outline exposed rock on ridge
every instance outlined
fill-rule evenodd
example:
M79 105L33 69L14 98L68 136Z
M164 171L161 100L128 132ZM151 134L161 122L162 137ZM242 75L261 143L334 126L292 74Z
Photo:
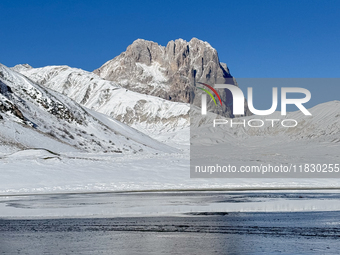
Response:
M201 102L201 91L194 88L197 82L203 82L213 86L218 83L223 84L236 84L225 63L220 63L217 52L209 43L194 38L187 42L181 39L169 42L166 47L161 46L154 42L138 39L128 46L127 50L94 71L94 73L107 80L113 81L123 87L136 92L157 96L172 101L190 103L200 106ZM223 106L215 107L213 102L208 99L208 109L216 113L232 117L232 98L229 90L218 90L223 102ZM246 115L249 115L248 107L244 107L247 109Z

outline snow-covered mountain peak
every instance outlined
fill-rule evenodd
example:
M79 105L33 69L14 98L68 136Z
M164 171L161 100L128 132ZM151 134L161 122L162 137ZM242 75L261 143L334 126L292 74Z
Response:
M199 106L201 102L201 90L195 88L197 81L202 82L212 85L219 83L237 84L233 79L226 65L220 62L217 51L208 43L193 37L189 42L182 39L171 41L164 47L154 42L140 39L135 41L122 53L113 59L108 61L102 66L93 72L104 79L112 81L129 90L140 93L159 97L171 101L189 103ZM219 93L224 103L220 108L215 108L212 100L208 99L208 109L225 116L231 116L232 99L229 91L225 89L220 89Z
M20 64L16 65L13 67L11 69L17 72L19 72L23 70L27 70L33 68L33 67L26 63L27 64Z

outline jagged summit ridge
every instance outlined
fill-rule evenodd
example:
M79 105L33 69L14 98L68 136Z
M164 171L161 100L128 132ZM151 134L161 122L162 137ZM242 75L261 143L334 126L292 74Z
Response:
M197 106L201 105L201 91L195 87L197 81L213 85L217 83L229 83L234 81L225 64L220 63L217 52L209 43L193 38L188 42L182 39L171 41L165 47L154 42L138 39L128 46L127 50L92 73L79 69L66 66L48 66L41 68L33 68L21 65L15 66L12 70L16 69L35 83L66 95L85 107L105 114L151 135L177 131L188 127L190 122L189 113L190 108L189 101ZM229 90L218 90L223 102L223 107L216 107L213 102L208 96L208 110L232 118L232 98Z
M154 42L138 39L128 46L125 52L107 62L101 67L93 71L104 79L113 81L121 86L133 91L145 94L152 95L175 102L193 103L200 106L200 92L195 89L196 81L203 82L212 85L219 83L231 83L236 84L232 77L225 63L220 63L217 51L208 43L195 38L193 38L188 42L182 39L168 42L167 46L162 46ZM226 116L231 116L232 100L229 91L225 90L220 90L220 95L224 102L224 106L220 109L213 109L212 101L209 106L217 113L222 113Z
M107 62L100 68L93 72L97 74L104 79L114 81L129 89L142 93L154 95L168 100L190 103L190 94L184 92L189 92L189 85L193 85L194 80L199 80L203 82L215 83L218 82L224 83L224 77L231 77L229 70L220 66L217 51L211 47L209 43L194 38L187 42L181 39L169 42L166 47L159 45L155 42L138 39L128 46L126 51L115 58Z

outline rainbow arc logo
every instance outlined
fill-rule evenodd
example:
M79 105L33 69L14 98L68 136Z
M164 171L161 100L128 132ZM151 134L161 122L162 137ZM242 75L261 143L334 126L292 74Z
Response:
M222 107L222 102L220 97L216 90L211 86L207 84L199 82L196 82L202 85L207 87L208 88L213 91L213 92L217 97L218 98L221 105ZM198 87L197 88L202 90L204 91L211 97L217 107L217 103L214 97L211 92L206 89Z

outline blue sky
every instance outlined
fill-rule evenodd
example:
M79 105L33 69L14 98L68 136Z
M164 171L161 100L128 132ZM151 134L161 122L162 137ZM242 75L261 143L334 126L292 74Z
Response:
M59 1L31 0L33 1L0 0L1 15L0 62L8 66L13 66L19 63L27 63L35 67L63 64L91 71L99 67L105 62L119 54L137 38L141 38L154 41L165 46L169 40L180 38L188 40L194 37L207 41L219 52L220 61L227 63L233 76L238 77L339 77L340 63L339 45L340 39L340 1L334 0L323 1L315 0L280 0L192 1L79 1L75 0ZM335 88L336 96L340 94L340 86Z

